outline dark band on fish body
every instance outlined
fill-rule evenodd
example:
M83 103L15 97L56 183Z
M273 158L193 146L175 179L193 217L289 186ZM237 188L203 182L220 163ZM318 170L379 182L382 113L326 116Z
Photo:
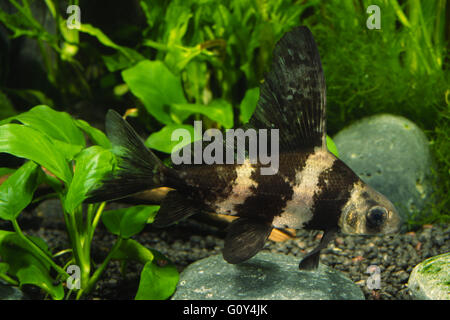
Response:
M178 180L184 184L176 186L177 190L180 190L194 198L198 198L208 203L212 203L217 200L227 197L231 192L237 178L236 165L203 165L201 166L194 166L184 169L181 173L183 180Z
M354 183L359 180L359 179L347 165L337 158L331 167L320 174L318 182L318 191L313 198L313 218L304 226L308 229L325 230L337 226L342 209L349 199Z
M258 173L261 166L258 164L255 171L251 174L251 179L257 183L257 187L252 187L252 195L246 198L242 204L235 205L235 210L238 216L246 218L257 219L268 222L272 222L274 216L281 214L286 202L292 198L293 192L292 188L289 183L284 180L279 174L271 175L262 175Z
M296 173L304 169L309 154L304 153L289 153L285 154L281 154L279 158L279 169L277 174L273 175L260 175L261 164L254 165L255 169L250 178L257 183L257 187L252 187L252 195L245 200L244 203L236 205L235 208L238 216L250 218L256 217L261 218L265 221L272 221L274 217L283 213L283 209L286 205L287 201L291 200L293 196L293 185Z

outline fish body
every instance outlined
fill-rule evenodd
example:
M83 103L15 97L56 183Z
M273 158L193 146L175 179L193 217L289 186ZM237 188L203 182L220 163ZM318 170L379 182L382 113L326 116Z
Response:
M317 48L310 31L305 27L298 27L289 32L278 42L274 51L272 67L260 89L260 99L248 126L255 129L279 129L278 170L273 174L260 174L264 164L247 158L241 163L232 164L186 165L167 167L146 147L129 124L113 111L107 112L106 131L114 146L119 159L119 169L104 181L102 187L92 192L90 201L101 201L121 198L140 191L163 186L173 188L163 201L154 222L155 226L166 226L199 212L212 212L237 216L229 228L223 252L224 259L231 263L240 263L252 257L261 249L273 228L283 228L323 230L324 234L320 244L302 259L300 269L315 269L318 265L320 252L339 230L349 234L395 233L400 224L400 218L395 208L389 200L366 184L343 162L326 149L326 94L325 81ZM185 148L185 152L191 152L194 147L194 143Z

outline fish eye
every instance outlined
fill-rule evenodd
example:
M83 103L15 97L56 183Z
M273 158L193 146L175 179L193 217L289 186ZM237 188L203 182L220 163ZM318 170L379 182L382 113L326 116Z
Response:
M373 207L367 212L366 217L366 222L368 227L371 228L375 228L379 227L383 224L386 219L388 214L387 210L384 207L376 206L374 207Z

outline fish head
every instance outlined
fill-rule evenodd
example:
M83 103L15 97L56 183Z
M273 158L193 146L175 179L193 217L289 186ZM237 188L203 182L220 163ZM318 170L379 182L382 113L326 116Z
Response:
M344 206L339 221L339 226L342 232L346 234L358 234L365 235L394 233L398 231L401 225L401 217L393 204L383 195L375 190L371 187L360 180L353 185L350 198Z

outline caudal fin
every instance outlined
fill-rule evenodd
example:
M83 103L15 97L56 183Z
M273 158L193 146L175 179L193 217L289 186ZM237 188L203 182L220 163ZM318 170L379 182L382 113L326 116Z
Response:
M169 170L144 144L141 139L130 125L115 111L109 110L106 116L106 133L113 146L113 153L117 156L118 164L116 170L104 179L100 188L90 192L87 202L98 202L119 199L144 190L155 188L163 186L164 180L164 173Z

